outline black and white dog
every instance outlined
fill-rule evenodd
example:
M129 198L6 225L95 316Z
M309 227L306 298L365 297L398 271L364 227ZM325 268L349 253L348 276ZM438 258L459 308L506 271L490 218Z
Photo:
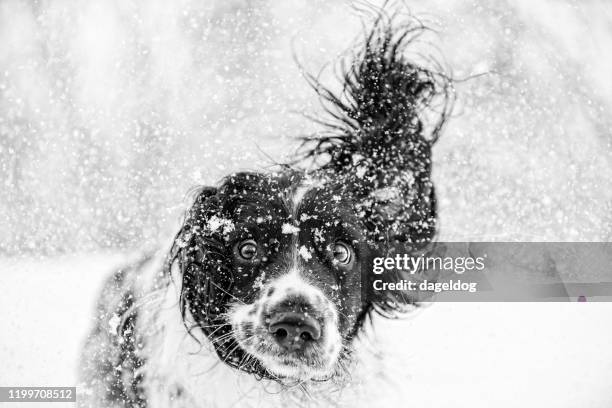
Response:
M83 393L80 399L85 406L118 407L199 407L308 405L342 405L357 397L351 393L340 393L374 358L360 348L362 334L374 314L392 317L410 307L417 300L404 294L373 291L372 258L419 250L431 243L436 232L436 202L431 177L431 149L448 115L452 81L438 71L409 61L405 49L424 29L418 24L400 25L391 17L380 14L345 68L342 90L334 94L313 77L306 77L328 107L324 132L306 140L302 158L314 159L310 170L298 170L296 166L283 166L278 172L229 174L217 187L200 188L169 250L144 257L138 262L115 273L104 288L98 308L96 324L83 353ZM392 271L381 276L388 281L399 279L399 273ZM438 115L428 130L425 123L432 112Z

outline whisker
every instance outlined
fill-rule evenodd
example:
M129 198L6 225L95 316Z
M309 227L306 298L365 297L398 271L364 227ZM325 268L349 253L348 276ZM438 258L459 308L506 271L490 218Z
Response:
M245 302L241 300L241 299L232 294L228 292L220 286L215 283L211 281L211 284L215 286L222 291L230 296L235 299L243 305L245 305Z

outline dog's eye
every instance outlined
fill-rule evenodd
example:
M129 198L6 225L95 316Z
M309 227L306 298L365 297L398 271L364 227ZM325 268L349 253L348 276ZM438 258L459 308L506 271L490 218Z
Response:
M245 240L238 245L238 253L240 257L246 260L251 260L255 258L257 254L257 243L253 240Z
M334 244L333 250L333 254L334 260L343 265L348 265L351 261L352 255L350 247L346 244L339 241Z

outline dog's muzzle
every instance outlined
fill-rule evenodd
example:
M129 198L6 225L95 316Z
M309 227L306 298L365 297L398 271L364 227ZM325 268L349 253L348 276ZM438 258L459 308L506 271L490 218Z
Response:
M257 358L266 369L275 375L285 378L305 379L326 377L332 372L337 362L342 345L338 324L338 314L334 305L319 288L305 282L295 275L289 275L272 282L264 289L252 304L235 304L231 309L230 318L236 339L241 347L249 354Z

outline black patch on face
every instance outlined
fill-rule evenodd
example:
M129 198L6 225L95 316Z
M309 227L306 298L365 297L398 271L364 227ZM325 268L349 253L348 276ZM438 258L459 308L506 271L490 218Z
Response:
M206 188L199 194L187 215L184 225L175 240L168 264L177 261L182 274L181 310L184 320L190 313L197 325L211 340L220 358L229 365L266 377L271 375L254 359L246 359L246 353L240 348L231 332L232 328L226 318L232 303L252 303L259 297L259 288L253 283L259 278L263 283L279 275L285 268L282 256L290 242L280 233L283 224L289 218L286 195L298 176L293 174L279 176L250 173L238 173L227 178L220 188ZM241 244L256 245L256 250L240 251ZM240 254L249 254L247 259Z
M304 245L314 248L313 229L325 230L326 236L331 236L325 225L330 223L335 216L312 219L297 236L282 232L283 224L298 225L298 221L292 218L291 198L301 181L301 173L268 175L241 173L229 176L219 189L208 188L201 191L186 218L185 224L177 236L171 254L170 262L177 261L182 274L181 310L185 319L188 311L198 326L212 341L218 354L227 364L267 376L264 369L252 358L248 366L240 366L246 356L231 333L231 327L225 317L232 303L252 303L259 298L261 286L287 272L292 262L291 255L296 245ZM359 283L359 277L351 277L333 268L327 252L321 247L308 265L302 265L306 273L305 279L323 290L342 312L354 316L361 305L358 290L351 294L342 289L334 294L330 287L339 285L343 288L351 288ZM256 247L256 251L248 251L248 258L241 256L240 245L245 242ZM329 207L317 208L315 200L307 208L318 213L327 211ZM355 321L342 321L343 332L349 333L347 328ZM351 301L348 307L343 299ZM272 289L267 295L272 296ZM253 284L258 280L260 285Z
M297 211L296 218L300 228L298 245L314 249L312 257L308 260L300 259L306 280L318 287L335 306L339 313L339 330L344 343L349 342L362 324L368 307L368 299L362 296L362 281L364 274L369 273L368 263L373 254L378 252L376 244L367 240L367 229L362 219L358 216L351 189L347 185L328 182L309 191L303 198ZM339 241L350 248L351 262L345 265L334 258L334 247Z
M310 257L297 256L302 277L308 283L319 288L338 310L340 335L345 346L358 333L377 300L373 294L363 289L371 277L371 265L374 257L383 256L387 250L387 242L376 235L381 227L363 214L362 184L354 180L328 181L308 190L296 208L292 200L296 190L303 182L303 174L297 171L277 174L238 173L228 177L219 189L209 188L202 190L187 215L185 223L175 240L170 261L177 261L182 273L181 310L185 319L188 311L196 324L211 340L220 358L229 365L265 377L272 377L255 358L247 358L247 353L238 345L226 316L232 304L252 304L262 296L272 296L273 288L263 295L259 290L267 283L288 272L298 248L305 247L311 253ZM350 251L350 262L343 264L335 260L334 245L339 242ZM299 227L295 233L282 233L285 224Z

